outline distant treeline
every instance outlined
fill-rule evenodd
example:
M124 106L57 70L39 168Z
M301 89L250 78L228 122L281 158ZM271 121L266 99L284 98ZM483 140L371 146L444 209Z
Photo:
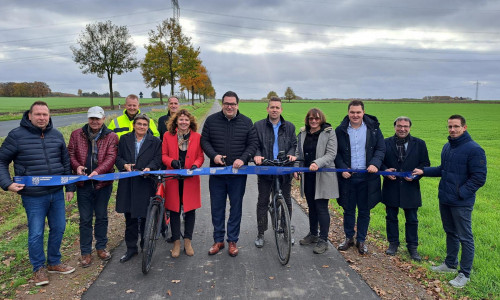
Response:
M51 90L48 85L44 82L34 81L36 82L14 82L0 83L0 96L3 97L45 97L51 95Z
M108 97L110 96L109 92L107 92L100 94L94 91L90 92L85 92L80 89L78 91L78 96L83 97ZM121 97L120 93L118 91L114 91L113 93L113 97Z

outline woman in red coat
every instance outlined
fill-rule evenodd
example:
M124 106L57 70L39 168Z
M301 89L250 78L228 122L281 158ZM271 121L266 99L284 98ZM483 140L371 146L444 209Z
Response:
M162 152L162 160L167 169L191 169L200 168L204 161L204 155L200 143L201 135L196 132L198 126L194 117L190 112L185 109L181 109L168 121L168 131L163 135ZM175 258L180 255L180 208L182 204L185 213L184 240L184 251L189 256L195 255L191 243L195 220L195 210L201 207L200 176L192 176L177 180L172 180L166 181L165 207L170 211L170 219L172 234L172 239L174 243L171 255Z

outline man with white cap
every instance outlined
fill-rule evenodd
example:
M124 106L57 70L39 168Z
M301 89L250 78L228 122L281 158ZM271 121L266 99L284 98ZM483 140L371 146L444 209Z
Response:
M90 178L96 175L110 173L114 173L114 165L117 155L118 135L104 125L105 119L105 114L103 109L97 105L88 109L88 123L82 127L72 132L69 143L68 148L70 159L71 167L74 173L78 175L86 175ZM79 226L80 234L81 266L85 268L91 265L92 259L91 255L92 249L93 231L96 241L95 246L98 257L102 260L110 260L111 254L106 250L108 221L107 207L112 190L112 181L102 181L88 180L77 183L77 199L80 216L80 222ZM94 231L91 224L95 213L95 220Z

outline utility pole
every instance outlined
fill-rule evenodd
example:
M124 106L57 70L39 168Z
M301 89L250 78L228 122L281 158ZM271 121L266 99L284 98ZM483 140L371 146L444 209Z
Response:
M172 0L173 16L173 17L178 23L180 15L180 10L178 2L178 0Z
M476 102L478 99L478 92L479 86L481 83L480 84L477 80L475 84L476 85L476 89L475 98Z

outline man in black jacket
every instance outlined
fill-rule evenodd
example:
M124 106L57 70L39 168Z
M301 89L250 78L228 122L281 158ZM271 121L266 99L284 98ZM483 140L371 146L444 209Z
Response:
M173 96L170 96L168 100L168 111L166 115L160 117L158 121L158 125L159 137L162 142L163 140L163 136L166 131L167 133L167 123L171 116L177 112L179 108L179 101L177 97Z
M35 176L32 181L36 182L36 176L59 175L71 175L70 159L62 134L53 127L47 102L37 101L31 105L30 110L25 112L18 127L10 131L0 149L0 185L3 189L20 194L27 215L28 227L28 247L30 262L33 267L35 285L45 285L49 283L47 272L51 273L68 274L74 272L74 268L61 263L60 247L65 229L65 198L62 185L54 186L35 186L29 187L13 182L9 173L9 165L13 160L15 176ZM49 226L49 232L47 252L47 259L44 250L44 226L47 218ZM66 200L69 201L74 197L75 185L66 185Z
M271 97L267 106L268 117L255 123L255 127L259 143L254 159L256 164L260 165L263 159L277 159L279 152L284 152L290 161L295 161L295 152L297 141L295 134L295 127L291 122L285 121L281 115L282 111L282 106L281 99L277 97ZM272 185L273 183L273 177L268 175L258 175L258 190L257 215L258 235L255 241L255 246L260 249L264 244L264 233L267 229L268 225L268 210ZM280 176L281 189L291 217L292 212L291 195L291 180L292 174Z
M422 204L419 181L420 177L413 178L390 176L385 176L382 191L382 201L386 206L386 230L389 243L389 247L385 253L389 255L395 255L399 245L399 227L398 216L399 208L403 208L405 215L405 232L407 248L412 259L419 262L421 258L417 251L418 241L418 222L417 213L418 209ZM386 171L395 172L412 172L415 168L422 169L431 165L430 164L426 143L422 140L411 135L410 132L412 124L411 120L407 117L402 116L397 118L394 122L395 135L385 139L386 151L384 160L381 169Z
M217 167L231 164L236 170L245 164L254 156L258 143L257 137L251 119L239 113L238 107L239 99L236 93L229 91L222 96L222 111L211 115L206 120L202 132L201 145L205 153L210 159L210 167ZM211 204L212 223L214 227L214 244L209 251L209 255L214 255L224 248L226 200L229 196L230 206L230 213L227 225L227 237L229 254L234 257L239 253L236 245L239 236L242 211L242 202L246 184L247 175L211 175L209 181L209 185Z
M364 254L368 251L365 242L370 219L370 211L381 199L380 176L372 173L377 173L385 156L385 144L378 120L375 116L365 114L363 101L353 99L348 106L348 114L336 129L338 148L335 164L339 169L366 169L367 173L342 172L339 178L339 193L338 204L344 208L344 230L346 238L337 248L343 252L354 245L354 239L356 219L356 206L358 209L356 245L360 254Z

